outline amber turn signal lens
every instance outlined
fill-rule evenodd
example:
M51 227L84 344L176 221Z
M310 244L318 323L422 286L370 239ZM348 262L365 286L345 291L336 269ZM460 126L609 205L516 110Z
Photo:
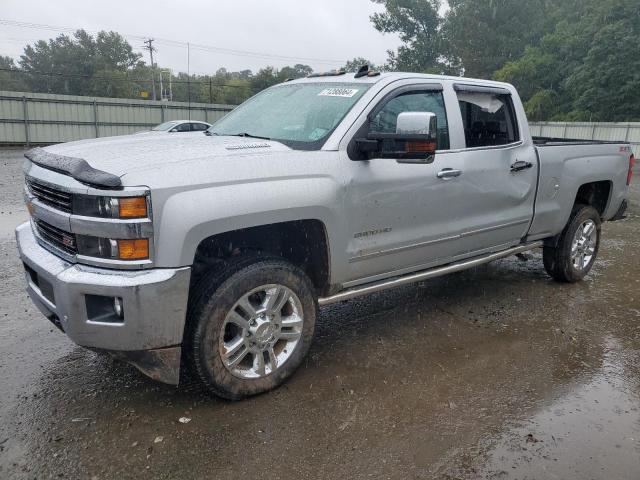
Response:
M124 260L134 260L149 259L149 239L135 239L133 240L118 240L118 245L119 259Z
M436 151L436 146L435 142L410 141L406 142L406 152L411 153L432 153Z
M147 204L146 197L131 197L129 198L123 198L119 199L119 214L120 218L140 218L147 217Z

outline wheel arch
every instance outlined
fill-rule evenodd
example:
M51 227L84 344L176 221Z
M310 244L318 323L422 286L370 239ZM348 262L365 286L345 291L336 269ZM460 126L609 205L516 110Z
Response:
M326 295L330 288L331 278L330 264L331 264L329 240L325 223L317 219L300 219L247 227L226 231L205 237L199 242L195 251L193 262L192 283L197 282L204 272L212 268L217 268L230 258L249 252L254 252L278 256L301 268L310 277L318 296Z
M609 180L586 182L579 187L575 197L574 205L582 204L594 207L603 219L611 201L611 196L613 188L613 183Z

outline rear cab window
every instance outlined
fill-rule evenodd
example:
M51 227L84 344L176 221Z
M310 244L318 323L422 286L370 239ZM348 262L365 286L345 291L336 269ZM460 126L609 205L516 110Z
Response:
M519 131L511 94L507 90L481 87L469 87L456 85L457 98L461 113L466 144L466 148L488 147L506 145L518 142L520 138Z

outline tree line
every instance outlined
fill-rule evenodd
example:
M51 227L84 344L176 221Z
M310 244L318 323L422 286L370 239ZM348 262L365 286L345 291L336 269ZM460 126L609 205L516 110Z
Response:
M494 79L515 84L522 96L530 120L587 121L640 121L640 2L636 0L449 0L445 6L441 0L371 0L384 6L384 11L370 17L379 32L399 34L402 44L396 51L389 52L388 66L391 70L414 71Z
M174 73L158 65L153 68L142 59L142 54L136 52L123 36L115 32L100 32L94 36L81 29L71 35L62 34L48 41L42 40L27 46L17 62L10 57L0 56L0 90L123 98L153 98L154 83L158 99L170 93L173 101L234 104L240 103L258 91L291 78L298 78L309 75L313 70L307 65L298 64L278 69L267 67L254 73L250 70L231 72L222 67L212 75L195 75L182 72Z
M388 52L388 60L381 70L420 72L495 79L515 84L522 95L527 113L532 120L603 121L640 121L640 2L636 0L447 0L370 0L384 7L382 11L371 16L372 26L382 33L398 34L402 44L397 50ZM161 74L166 89L170 79L173 100L199 102L237 104L261 90L287 79L308 76L313 70L307 65L299 64L281 68L267 67L255 72L248 70L232 72L220 67L213 75L189 75L183 72L173 74L157 65L153 70L120 34L113 32L101 32L94 36L80 29L73 35L62 35L47 41L42 40L26 47L18 60L0 56L0 90L12 90L81 95L138 98L150 93L154 74L158 90ZM351 72L368 61L363 58L354 58L342 67Z

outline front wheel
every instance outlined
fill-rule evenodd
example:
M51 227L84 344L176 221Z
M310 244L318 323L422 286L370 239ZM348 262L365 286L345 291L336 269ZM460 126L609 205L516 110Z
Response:
M301 364L309 349L313 336L317 310L317 306L311 282L300 269L281 259L256 257L235 261L221 272L204 277L198 284L193 307L190 312L191 331L189 348L193 364L199 376L212 392L224 398L235 400L268 391L282 384Z
M559 238L556 247L544 247L543 258L545 269L550 276L559 281L572 283L580 281L589 273L595 262L599 250L601 227L601 219L599 214L592 206L576 205L573 210L569 221Z

